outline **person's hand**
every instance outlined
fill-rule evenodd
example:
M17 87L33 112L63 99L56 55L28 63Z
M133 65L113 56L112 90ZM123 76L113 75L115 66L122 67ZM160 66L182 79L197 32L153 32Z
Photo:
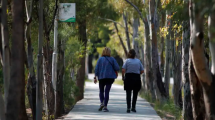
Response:
M94 79L94 83L96 84L97 83L97 79Z
M94 80L95 85L97 83L97 79L95 75Z

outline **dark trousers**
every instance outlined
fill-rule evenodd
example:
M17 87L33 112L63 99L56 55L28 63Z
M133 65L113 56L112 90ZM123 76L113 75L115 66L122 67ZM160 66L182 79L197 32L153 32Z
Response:
M130 109L131 107L131 96L132 90L126 90L126 94L127 108ZM132 107L133 108L135 109L136 108L136 104L138 93L140 91L136 90L133 90L133 94Z
M100 100L100 102L104 104L104 106L107 106L109 99L109 93L113 82L111 82L104 80L100 80L99 83L100 94L99 92ZM114 81L113 79L112 81Z

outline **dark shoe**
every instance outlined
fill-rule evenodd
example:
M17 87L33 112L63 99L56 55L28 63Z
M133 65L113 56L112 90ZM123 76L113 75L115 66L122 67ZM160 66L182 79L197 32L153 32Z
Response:
M104 106L103 111L104 112L109 112L109 111L106 106L105 108Z
M127 109L127 113L130 113L130 109Z
M136 113L136 109L134 108L132 108L131 111Z
M103 103L102 105L101 103L99 110L98 108L98 111L102 111L102 110L104 107Z

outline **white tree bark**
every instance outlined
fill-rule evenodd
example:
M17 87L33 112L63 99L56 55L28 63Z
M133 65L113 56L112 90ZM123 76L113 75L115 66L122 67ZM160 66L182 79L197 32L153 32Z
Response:
M45 110L45 115L48 116L48 111L47 98L47 93L46 89L47 91L47 86L45 81L44 80L44 79L48 79L46 77L46 73L45 69L42 70L43 72L43 102L44 100L43 105L43 110ZM43 56L43 68L45 68L45 59ZM43 53L44 53L44 52L43 51Z
M214 13L212 15L212 12L208 19L209 26L209 30L208 34L209 38L209 46L211 54L211 70L212 74L214 74L215 76L215 31L214 33L215 24L214 19L215 21L215 15L213 15Z

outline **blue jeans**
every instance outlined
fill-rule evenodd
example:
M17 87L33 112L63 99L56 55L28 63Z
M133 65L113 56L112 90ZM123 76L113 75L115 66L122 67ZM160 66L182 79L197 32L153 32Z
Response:
M110 81L114 81L114 79L110 80L111 79L102 79L104 80L99 80L99 85L100 93L99 94L100 98L100 102L104 104L104 106L107 106L109 99L109 93L113 82L108 82ZM104 94L105 92L105 96Z

